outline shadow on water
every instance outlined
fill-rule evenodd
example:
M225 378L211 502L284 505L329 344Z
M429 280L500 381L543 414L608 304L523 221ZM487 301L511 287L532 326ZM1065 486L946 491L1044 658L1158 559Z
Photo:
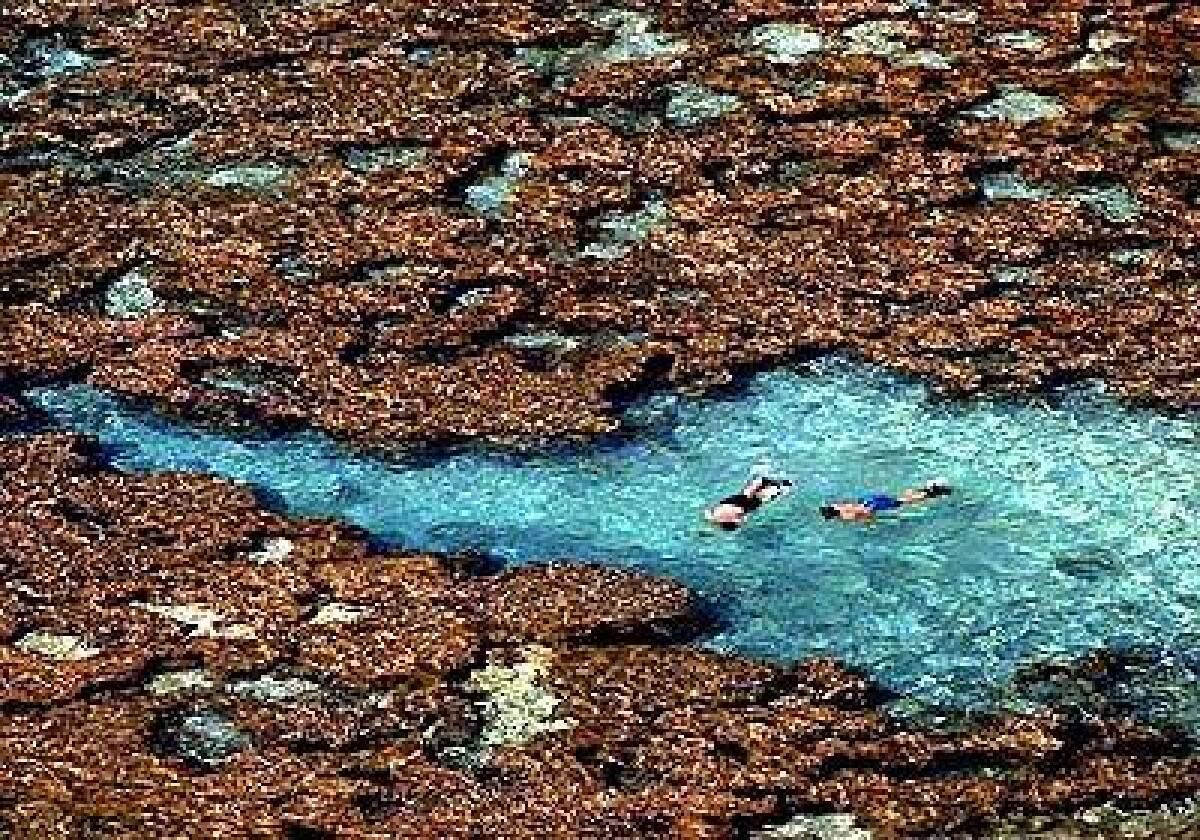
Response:
M1089 549L1085 548L1059 557L1055 559L1055 568L1064 574L1088 580L1101 580L1122 574L1123 566L1122 560L1103 547Z

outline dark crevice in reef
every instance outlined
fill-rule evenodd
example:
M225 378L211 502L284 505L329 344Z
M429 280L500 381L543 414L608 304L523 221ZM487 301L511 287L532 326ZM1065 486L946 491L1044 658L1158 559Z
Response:
M670 353L657 353L648 357L643 363L637 377L608 387L604 393L605 398L611 402L618 411L629 406L633 401L658 388L665 384L675 365L675 356Z
M330 831L313 828L299 824L285 825L284 830L284 840L336 840L336 834Z
M93 364L85 363L80 363L51 372L39 374L23 374L0 379L0 390L6 393L20 394L32 389L62 387L78 384L86 380L93 368Z
M69 500L61 500L54 506L54 512L70 523L81 526L101 536L112 527L114 523L110 518L101 515L85 506Z
M444 190L444 195L447 199L460 203L466 202L467 188L477 183L481 179L498 171L509 154L517 149L504 142L480 151L476 159L457 176L447 181Z

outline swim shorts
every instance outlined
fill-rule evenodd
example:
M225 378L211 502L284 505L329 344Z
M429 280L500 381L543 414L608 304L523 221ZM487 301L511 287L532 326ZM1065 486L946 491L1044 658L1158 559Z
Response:
M744 512L749 513L755 511L764 504L760 498L748 496L742 493L738 493L720 500L719 504L726 504L735 506L741 508Z
M860 503L875 513L901 508L901 504L897 498L886 494L874 494L864 496L859 499Z

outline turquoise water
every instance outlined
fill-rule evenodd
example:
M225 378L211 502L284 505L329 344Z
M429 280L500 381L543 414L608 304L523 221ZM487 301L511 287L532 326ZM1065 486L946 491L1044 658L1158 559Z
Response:
M466 452L401 463L351 454L312 435L284 440L238 440L174 425L86 387L36 391L32 398L63 425L100 436L118 468L133 470L195 470L233 477L268 488L290 514L342 516L388 541L421 549L482 549L510 561L556 558L590 559L675 576L722 603L728 622L706 645L785 660L821 652L834 653L922 701L971 705L980 702L1022 662L1056 658L1101 646L1139 644L1194 650L1200 604L1200 489L1193 475L1200 451L1200 420L1118 407L1095 390L1071 392L1052 403L987 401L963 405L930 399L925 387L835 359L800 372L783 370L756 376L739 395L724 399L653 398L629 409L629 420L641 429L632 439L580 450L524 455ZM957 489L951 497L865 526L824 522L816 511L821 502L870 490L899 490L934 477L947 478ZM798 489L733 534L712 531L699 518L703 506L738 488L756 462L798 481Z

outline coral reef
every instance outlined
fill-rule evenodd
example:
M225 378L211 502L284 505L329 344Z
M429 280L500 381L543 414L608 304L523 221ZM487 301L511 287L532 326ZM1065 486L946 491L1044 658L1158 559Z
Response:
M204 422L315 427L366 446L393 447L429 440L589 437L616 429L622 399L641 388L709 388L752 368L837 349L929 380L950 394L1039 389L1085 378L1101 378L1123 397L1181 406L1200 403L1194 350L1200 329L1190 278L1197 270L1197 19L1185 3L1096 8L1075 2L1029 4L708 2L564 3L211 3L10 3L0 14L0 103L0 391L48 380L88 380ZM561 348L520 343L529 334L568 337Z
M0 425L28 420L20 391L38 383L88 381L196 421L264 428L309 426L363 446L386 448L478 438L501 442L601 435L619 428L621 403L640 390L718 387L750 369L837 350L930 380L948 394L1033 390L1094 377L1124 397L1173 406L1200 406L1200 302L1194 292L1200 233L1200 17L1189 4L982 3L629 0L621 11L590 2L193 2L14 0L0 9ZM361 533L327 522L286 519L261 508L248 487L188 474L133 477L103 470L78 438L0 438L0 834L16 837L728 837L810 815L849 813L873 836L973 833L1001 820L1075 811L1110 799L1135 809L1196 793L1200 763L1173 735L1121 718L1122 705L998 717L950 731L917 730L888 718L874 685L828 661L781 668L678 646L706 623L700 604L678 585L626 572L553 564L480 577L450 558L371 551ZM494 734L510 714L478 696L532 644L545 646L534 676L505 702L533 704L519 739Z
M888 837L980 830L1074 811L1107 800L1142 809L1194 793L1200 783L1200 760L1175 736L1121 716L1114 707L1092 715L1073 709L975 719L935 730L903 724L882 710L886 695L865 678L824 659L784 667L707 652L681 644L704 626L701 605L676 584L628 572L569 565L533 566L480 577L461 560L400 552L375 554L354 530L326 521L285 519L258 508L247 488L219 479L172 473L137 477L110 472L94 458L84 438L47 434L0 439L1 505L12 513L0 531L0 829L14 837L255 836L309 837L732 837L754 828L781 837L842 830ZM856 818L795 819L836 812ZM274 545L271 562L253 560Z

